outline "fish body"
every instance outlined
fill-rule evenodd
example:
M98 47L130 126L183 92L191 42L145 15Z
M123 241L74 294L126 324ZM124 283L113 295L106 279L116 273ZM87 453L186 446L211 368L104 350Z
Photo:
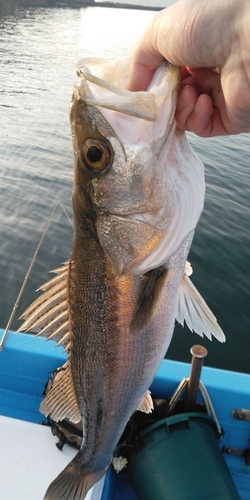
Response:
M188 278L185 266L194 231L203 207L204 195L204 177L202 165L189 146L183 133L175 130L174 114L178 85L178 69L170 65L163 64L156 73L147 92L131 94L124 89L129 70L129 60L123 60L112 63L105 61L87 60L80 63L78 70L80 80L74 92L70 112L75 162L73 195L74 231L71 259L56 271L57 276L41 287L45 292L24 314L25 322L21 329L35 330L41 335L55 340L68 351L68 360L62 373L43 401L40 410L57 421L69 418L74 422L83 421L83 442L80 450L73 460L50 485L45 495L45 500L82 500L93 484L98 481L109 467L114 449L131 415L138 408L151 412L151 401L147 391L170 343L176 317L182 324L184 320L200 334L213 335L223 341L223 335L214 317Z

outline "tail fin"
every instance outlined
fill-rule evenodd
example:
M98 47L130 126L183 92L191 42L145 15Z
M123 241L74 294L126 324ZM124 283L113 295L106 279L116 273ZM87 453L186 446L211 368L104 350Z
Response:
M108 466L100 471L94 471L90 469L82 469L76 463L77 455L49 486L44 497L44 500L83 500L92 486L100 480L102 476L106 473Z

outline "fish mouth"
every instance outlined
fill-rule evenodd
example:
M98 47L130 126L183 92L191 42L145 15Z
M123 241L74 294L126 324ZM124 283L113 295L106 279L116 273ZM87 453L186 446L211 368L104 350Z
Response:
M77 67L77 74L80 78L80 82L77 87L77 91L81 99L82 99L88 104L116 111L135 117L154 122L157 117L157 107L155 95L150 92L141 91L133 92L127 90L101 78L92 73L90 69L94 62L94 59L91 60L87 58L79 61ZM96 92L98 88L106 91L103 96L99 96L98 90L96 95ZM89 82L86 87L85 82Z

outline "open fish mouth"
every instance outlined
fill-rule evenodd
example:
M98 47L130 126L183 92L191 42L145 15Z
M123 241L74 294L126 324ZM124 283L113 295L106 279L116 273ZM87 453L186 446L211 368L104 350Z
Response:
M87 104L98 106L123 113L132 116L144 119L150 121L155 121L157 114L157 109L155 96L153 93L143 92L132 92L104 80L91 73L90 69L85 64L93 65L97 59L87 58L79 61L77 68L77 74L81 79L81 83L78 87L79 97L84 99ZM83 82L86 81L94 84L95 88L99 88L103 93L104 89L106 92L104 96L99 96L99 94L91 93L88 89L88 96L86 96L86 87ZM103 60L97 60L103 65L107 61Z

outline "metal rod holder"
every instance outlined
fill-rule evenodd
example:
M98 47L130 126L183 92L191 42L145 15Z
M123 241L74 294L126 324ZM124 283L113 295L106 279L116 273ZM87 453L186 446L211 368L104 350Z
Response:
M190 376L188 381L187 394L186 406L185 410L189 412L194 410L196 403L197 396L199 388L199 384L202 367L204 358L207 356L207 349L200 345L195 345L191 347L190 351L192 355L192 358Z

